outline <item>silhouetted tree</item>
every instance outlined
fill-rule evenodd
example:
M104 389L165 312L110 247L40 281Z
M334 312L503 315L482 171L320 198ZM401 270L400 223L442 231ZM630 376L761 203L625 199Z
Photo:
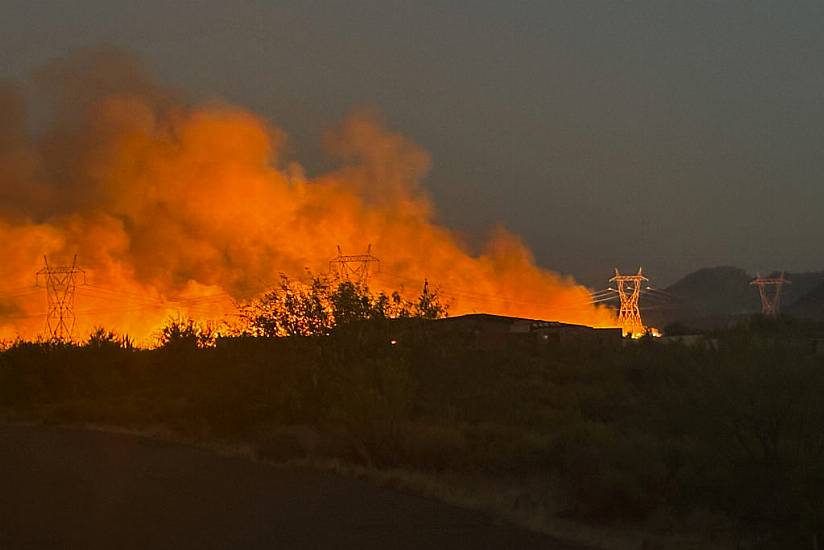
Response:
M356 284L350 281L341 281L330 297L333 313L334 323L338 326L353 322L379 318L385 318L386 312L375 300L374 304L369 294L368 288Z
M447 316L448 310L448 305L443 303L437 290L431 290L429 286L428 280L425 280L422 291L417 303L414 316L426 319L437 319Z
M96 327L90 334L85 346L88 348L97 350L110 349L117 349L134 350L134 344L131 338L127 335L120 336L113 331L100 327Z
M177 350L204 348L214 346L216 335L209 324L202 325L193 319L180 316L168 319L168 323L162 328L158 336L158 342L161 348Z
M269 292L242 311L241 314L253 335L262 336L311 336L327 334L333 325L334 321L330 305L328 284L319 277L314 278L309 286L291 282L287 276L282 274L279 287Z
M257 300L241 309L241 317L249 333L256 336L315 336L328 334L333 327L361 321L415 317L433 319L446 316L447 307L441 301L438 293L430 290L427 282L416 304L406 300L396 291L389 295L382 292L376 296L372 294L367 286L344 280L338 280L333 283L321 277L314 277L309 285L291 281L286 275L281 275L280 285Z

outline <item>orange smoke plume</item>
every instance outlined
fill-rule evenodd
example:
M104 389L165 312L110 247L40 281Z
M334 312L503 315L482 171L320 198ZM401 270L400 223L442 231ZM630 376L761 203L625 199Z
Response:
M31 135L21 94L12 86L0 87L0 109L6 122L0 129L0 338L44 334L45 291L34 287L34 273L42 268L44 254L53 263L69 262L76 253L89 283L77 288L75 335L85 335L98 324L131 335L145 344L171 314L217 320L236 313L236 302L252 298L276 283L281 272L298 279L307 270L321 274L340 243L345 254L364 253L368 242L381 261L381 272L368 282L375 291L400 289L412 298L426 277L451 304L451 314L476 311L614 327L612 311L590 305L590 292L570 279L537 267L529 251L517 237L500 228L478 255L461 245L451 231L434 223L432 202L419 186L430 165L430 155L401 135L385 129L376 115L356 114L328 134L325 145L341 167L311 180L284 152L285 134L249 112L221 103L190 106L156 85L130 57L111 51L95 51L56 62L38 74L37 83L48 90L50 116L47 128Z

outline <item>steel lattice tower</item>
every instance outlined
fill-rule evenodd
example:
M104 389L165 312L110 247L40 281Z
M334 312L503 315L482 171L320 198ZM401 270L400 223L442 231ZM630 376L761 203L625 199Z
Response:
M624 335L639 336L644 334L646 330L641 318L640 310L638 304L641 291L641 282L649 280L642 273L640 266L637 275L621 275L617 267L615 270L615 276L610 279L610 282L616 282L617 289L620 299L620 307L618 321Z
M782 288L784 284L792 284L789 280L784 277L783 271L779 277L765 278L758 276L750 284L758 287L760 295L762 307L762 314L767 317L776 318L779 313ZM773 287L773 292L769 293L769 287Z
M338 255L329 261L329 270L342 280L351 281L363 286L367 285L370 273L380 273L380 260L371 254L371 245L369 243L366 254L354 255L343 255L339 244L337 247Z
M81 275L85 285L85 272L76 265L76 254L70 266L50 266L47 257L44 256L45 267L36 273L37 285L40 286L41 278L45 280L45 285L47 297L48 312L46 316L46 328L52 340L67 341L71 339L75 323L74 302L77 279Z

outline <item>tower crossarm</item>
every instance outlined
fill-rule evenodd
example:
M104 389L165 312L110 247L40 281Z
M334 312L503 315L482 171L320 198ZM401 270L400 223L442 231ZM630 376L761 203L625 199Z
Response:
M793 283L788 279L776 278L759 278L752 281L751 280L750 285L760 286L763 285L782 285L786 284L789 285Z
M762 306L762 314L768 317L777 317L779 313L781 300L782 287L786 284L791 284L791 281L785 278L783 271L779 277L762 277L758 276L749 284L758 288Z
M362 285L367 284L370 273L380 273L380 260L371 254L371 243L367 248L367 254L344 255L339 244L337 248L339 254L329 261L329 269L330 273L335 273L339 278L356 282Z
M333 262L379 262L379 259L371 255L365 254L360 255L344 255L338 256L329 261Z

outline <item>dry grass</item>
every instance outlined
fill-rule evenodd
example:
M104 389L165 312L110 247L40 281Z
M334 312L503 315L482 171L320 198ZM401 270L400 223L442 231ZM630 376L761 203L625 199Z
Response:
M496 520L548 535L558 539L604 550L670 549L675 550L722 550L735 547L732 542L714 542L702 537L683 534L659 534L618 527L609 528L562 519L554 515L551 504L544 502L545 498L521 483L459 473L435 474L395 468L387 469L375 469L349 464L333 459L306 459L277 464L278 467L306 467L370 481L382 486L434 499L455 506L488 514ZM540 480L537 485L544 486Z

